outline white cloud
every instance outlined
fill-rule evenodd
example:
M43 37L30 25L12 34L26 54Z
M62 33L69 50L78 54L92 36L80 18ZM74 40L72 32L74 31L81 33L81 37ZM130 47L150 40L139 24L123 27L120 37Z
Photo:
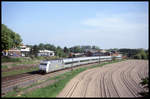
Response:
M100 14L96 14L96 16L95 17L86 19L81 22L82 25L85 26L87 26L82 30L85 31L81 34L83 34L87 33L87 37L93 37L94 39L95 40L103 42L108 42L112 43L109 45L115 44L113 43L118 43L118 45L122 45L120 44L127 45L133 47L135 46L135 48L139 46L143 46L148 47L148 27L148 15L139 13L129 13L125 14L125 13L123 14L106 14L108 15ZM142 43L139 43L140 42Z
M82 22L81 23L81 24L92 27L103 29L105 28L106 29L118 30L127 29L137 29L137 27L142 27L146 25L145 23L148 22L148 19L145 18L148 18L144 15L140 14L134 14L129 13L125 14L116 14L110 15L108 14L104 16L105 15L98 15L97 13L96 17L92 18L86 19Z

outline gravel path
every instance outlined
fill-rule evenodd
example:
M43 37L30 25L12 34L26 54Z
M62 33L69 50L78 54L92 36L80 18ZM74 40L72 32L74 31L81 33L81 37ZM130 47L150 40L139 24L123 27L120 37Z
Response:
M141 82L141 78L148 76L149 69L148 62L147 60L126 60L128 61L118 62L120 63L109 64L102 67L91 69L85 71L81 73L71 80L66 86L59 94L57 97L140 97L139 92L143 91L143 89L139 83Z

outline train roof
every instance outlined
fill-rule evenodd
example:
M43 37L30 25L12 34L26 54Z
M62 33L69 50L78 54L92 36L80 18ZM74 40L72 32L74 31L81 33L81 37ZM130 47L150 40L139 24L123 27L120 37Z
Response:
M58 62L65 62L63 63L68 62L77 61L82 60L91 59L95 59L99 58L99 57L99 56L93 56L89 57L84 57L70 58L66 58L54 60L44 60L40 62L45 63L51 62L49 63ZM100 57L101 58L103 59L104 58L111 58L113 56L100 56ZM119 56L114 56L117 57L121 57L121 55L117 55Z
M100 58L96 56L92 57L84 57L72 58L67 58L63 59L64 64L66 62L77 61L82 60L91 59Z

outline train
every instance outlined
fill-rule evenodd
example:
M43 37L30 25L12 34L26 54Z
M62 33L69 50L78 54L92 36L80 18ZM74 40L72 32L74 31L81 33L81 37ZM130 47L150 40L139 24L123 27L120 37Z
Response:
M122 59L122 56L120 55L116 56L97 56L85 57L72 58L68 58L53 60L48 60L50 61L45 60L41 61L39 65L39 71L43 73L47 73L58 70L65 69L65 68L69 68L77 66L82 65L93 63L100 62L109 61L113 60L114 57L117 59Z

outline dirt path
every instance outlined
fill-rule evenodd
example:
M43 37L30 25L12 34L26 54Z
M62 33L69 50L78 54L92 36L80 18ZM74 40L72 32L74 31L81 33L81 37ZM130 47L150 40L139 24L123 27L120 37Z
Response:
M149 61L143 60L126 60L128 61L118 62L120 63L109 64L99 68L90 69L81 73L71 80L57 97L138 97L141 96L137 93L140 92L143 90L140 84L139 83L141 82L141 78L148 76L149 69L148 62Z

